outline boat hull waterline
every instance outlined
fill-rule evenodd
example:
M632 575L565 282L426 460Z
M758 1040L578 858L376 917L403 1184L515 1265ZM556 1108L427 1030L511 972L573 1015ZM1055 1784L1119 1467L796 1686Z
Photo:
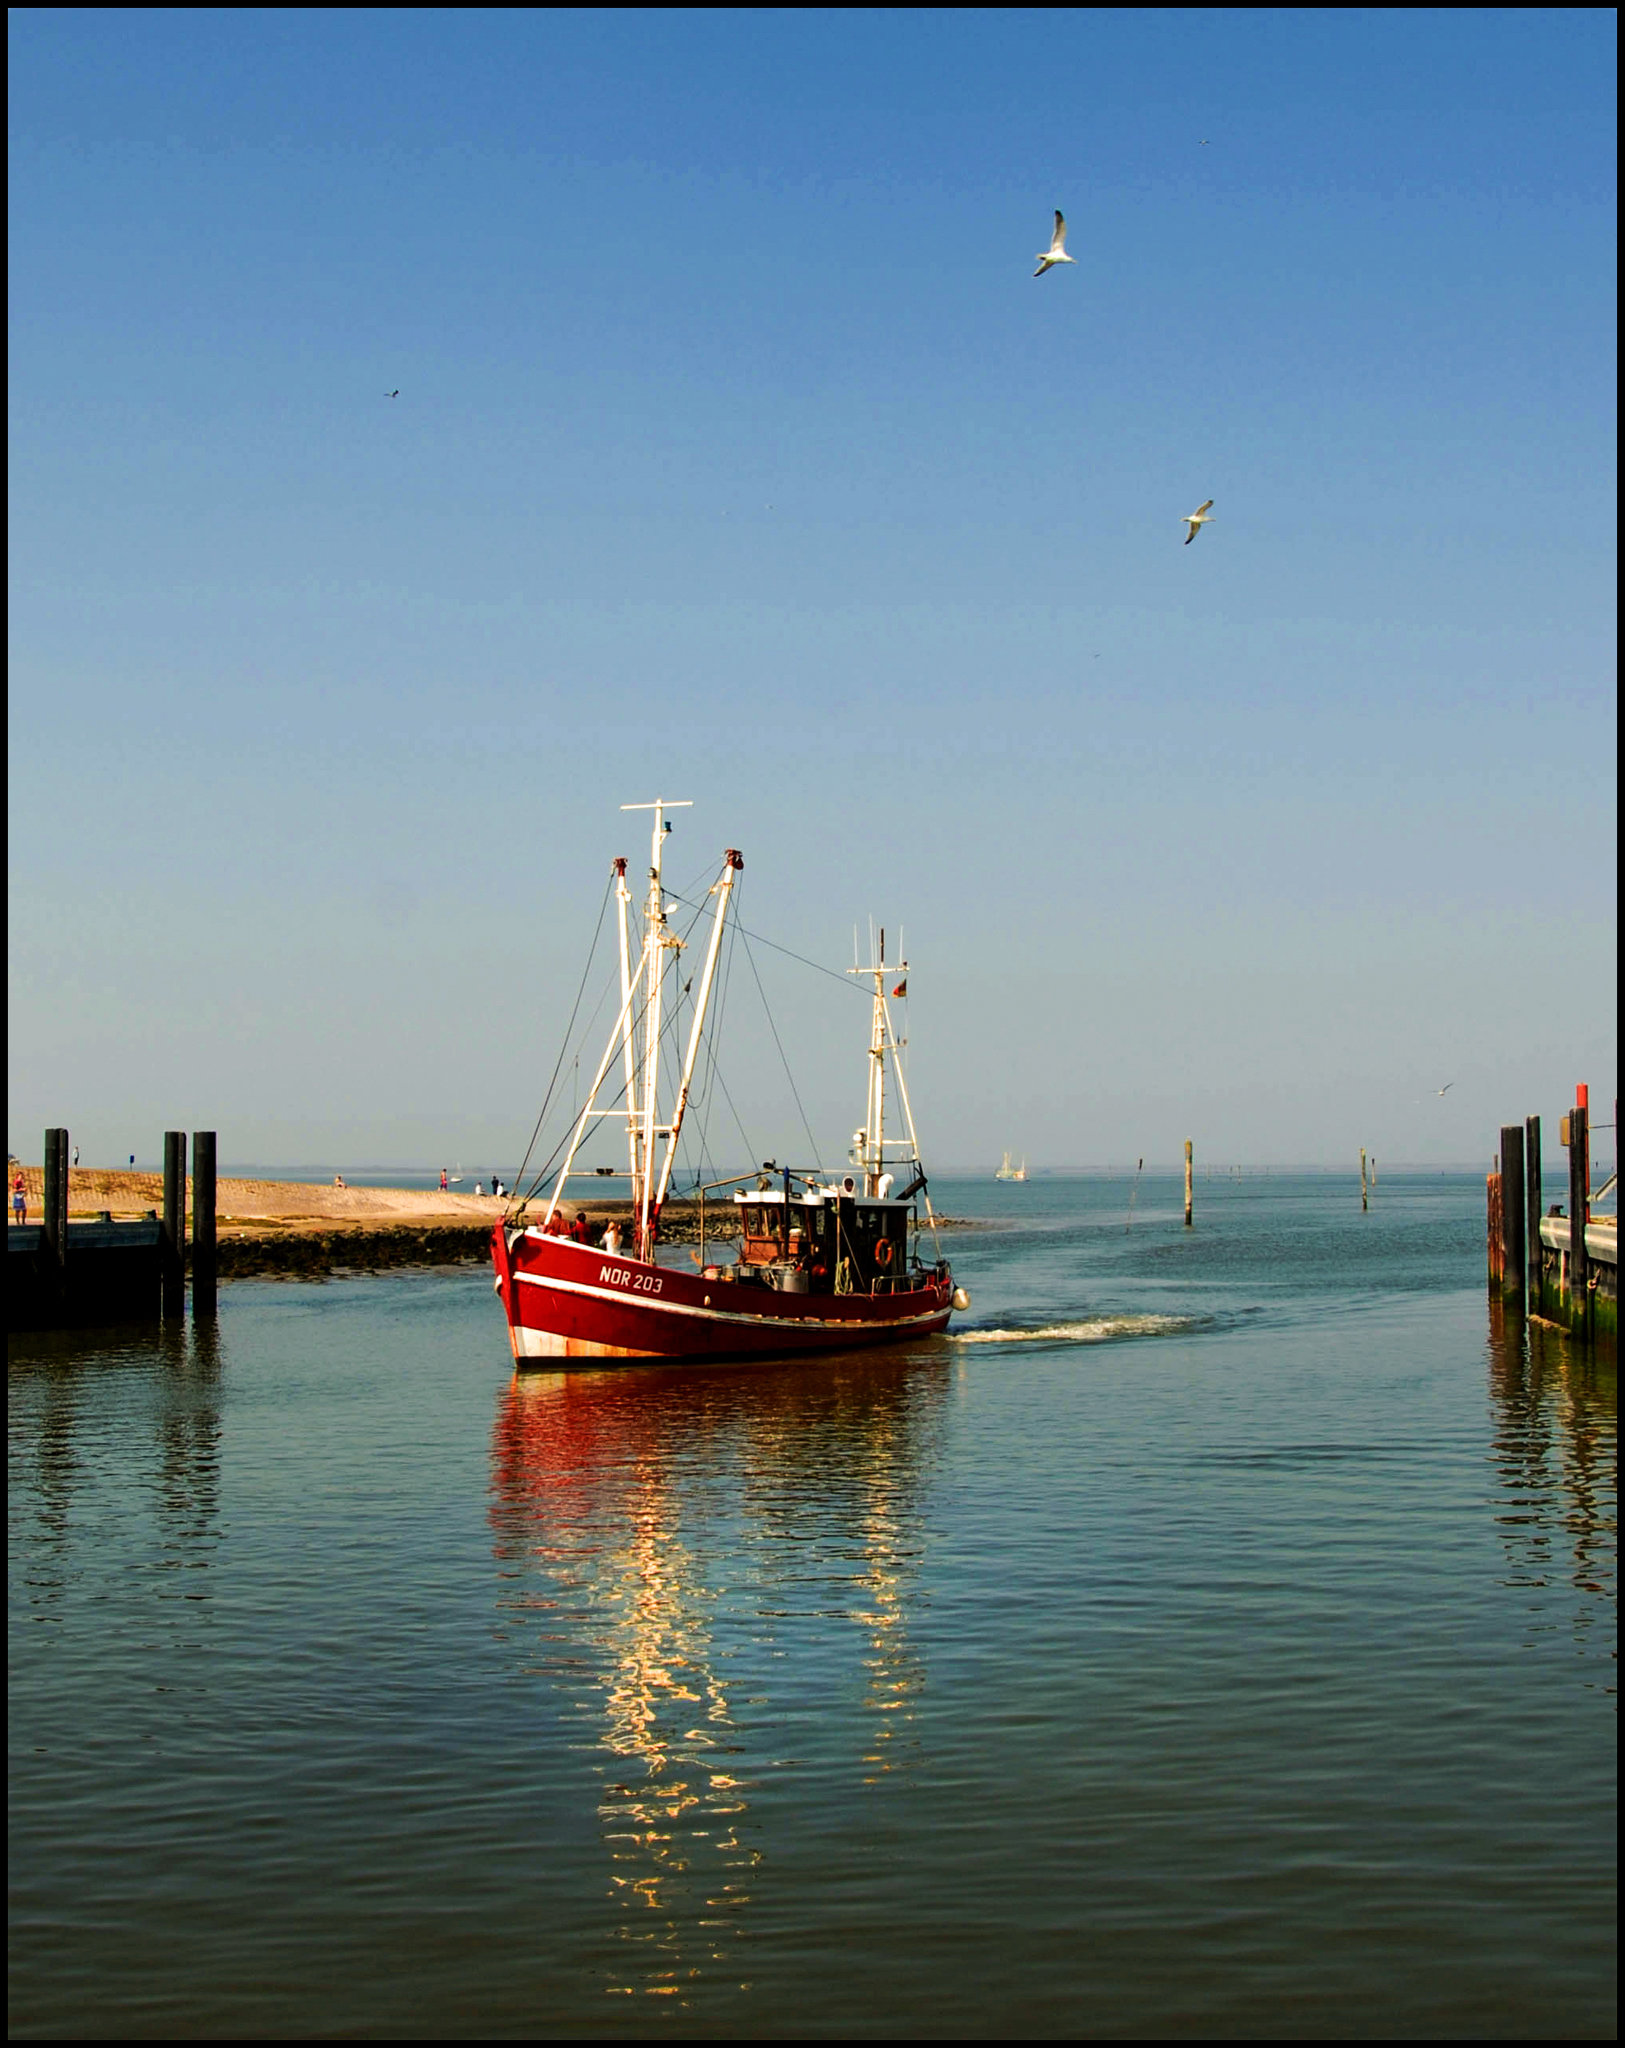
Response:
M920 1284L885 1293L819 1294L797 1293L658 1266L529 1228L516 1232L499 1223L493 1233L493 1260L515 1361L706 1359L845 1350L940 1334L949 1324L954 1284L946 1268L919 1276Z

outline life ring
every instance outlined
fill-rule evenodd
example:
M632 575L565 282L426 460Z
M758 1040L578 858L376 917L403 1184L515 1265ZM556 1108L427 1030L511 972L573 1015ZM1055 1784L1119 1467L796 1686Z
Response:
M894 1247L891 1239L883 1238L876 1243L874 1255L877 1266L884 1268L891 1264L894 1256Z

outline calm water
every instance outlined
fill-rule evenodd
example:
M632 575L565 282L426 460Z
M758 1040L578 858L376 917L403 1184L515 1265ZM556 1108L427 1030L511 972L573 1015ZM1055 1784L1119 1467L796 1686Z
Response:
M1482 1290L1482 1179L1384 1179L1369 1217L1346 1182L1274 1178L1198 1183L1198 1229L1182 1231L1173 1183L1115 1183L943 1186L945 1207L1008 1222L952 1241L973 1305L960 1338L823 1364L513 1376L488 1275L476 1272L224 1289L217 1339L13 1340L9 1365L11 2012L14 2033L1613 2034L1617 1454L1615 1373L1491 1326Z

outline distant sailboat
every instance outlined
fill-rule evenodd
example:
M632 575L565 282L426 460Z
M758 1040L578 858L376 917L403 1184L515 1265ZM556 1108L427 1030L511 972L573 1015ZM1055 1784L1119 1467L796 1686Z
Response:
M1013 1164L1011 1151L1006 1150L1003 1155L1003 1163L994 1176L998 1181L1023 1182L1027 1179L1027 1168L1024 1156L1019 1167Z

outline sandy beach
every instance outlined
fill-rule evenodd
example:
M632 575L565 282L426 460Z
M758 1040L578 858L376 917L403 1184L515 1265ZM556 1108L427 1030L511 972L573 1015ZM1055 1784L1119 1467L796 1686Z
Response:
M221 1177L217 1183L217 1224L224 1235L226 1229L269 1232L433 1223L471 1226L492 1221L504 1205L496 1198L427 1190L343 1187L306 1183ZM162 1209L162 1174L82 1166L69 1172L69 1218L90 1219L107 1210L116 1221ZM43 1198L43 1168L22 1167L31 1220L37 1220ZM191 1211L191 1179L187 1179L187 1209Z

